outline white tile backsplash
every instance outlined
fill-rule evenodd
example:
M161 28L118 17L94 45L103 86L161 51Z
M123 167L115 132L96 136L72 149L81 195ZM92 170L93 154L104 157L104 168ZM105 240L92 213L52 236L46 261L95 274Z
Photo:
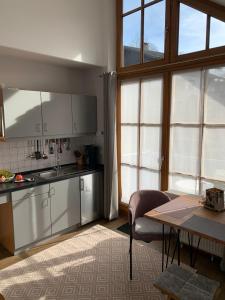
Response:
M42 159L38 160L28 157L34 150L34 139L14 139L3 142L0 143L0 169L5 169L9 170L14 173L23 172L33 170L46 168L55 166L57 163L56 154L49 154L48 146L46 145L44 139L44 152L48 155L48 159ZM84 145L89 144L98 144L97 138L94 134L93 136L84 136L76 138L70 138L71 144L71 151L66 150L66 147L62 147L63 153L59 154L60 160L61 165L75 162L74 150L78 150L82 151Z

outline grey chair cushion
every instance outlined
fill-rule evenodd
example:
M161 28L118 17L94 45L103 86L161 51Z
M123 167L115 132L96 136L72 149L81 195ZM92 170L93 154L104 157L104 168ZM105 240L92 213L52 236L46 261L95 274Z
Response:
M146 217L140 217L135 220L135 233L140 234L138 235L148 234L155 235L157 236L162 234L162 224L155 222L150 219ZM169 232L169 227L167 226L165 226L165 233L168 234Z

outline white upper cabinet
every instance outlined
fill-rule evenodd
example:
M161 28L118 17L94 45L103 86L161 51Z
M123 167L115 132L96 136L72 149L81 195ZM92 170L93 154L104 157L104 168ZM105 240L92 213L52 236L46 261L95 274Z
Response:
M91 134L96 133L97 129L97 100L96 96L73 95L72 95L72 103L73 125L73 134L76 135L80 135Z
M38 136L42 136L42 127L41 106L40 91L35 91L21 90L9 88L5 88L3 91L4 113L5 131L5 137L8 138L27 137Z
M60 136L72 135L72 125L71 102L71 95L67 94L54 93L46 92L41 92L42 109L43 123L43 136L62 135Z
M73 95L57 93L35 91L12 89L14 88L3 88L3 95L3 106L0 105L1 110L0 115L0 138L4 137L7 138L34 137L45 136L62 136L60 137L78 136L97 133L97 100L96 96ZM1 118L3 114L5 118Z

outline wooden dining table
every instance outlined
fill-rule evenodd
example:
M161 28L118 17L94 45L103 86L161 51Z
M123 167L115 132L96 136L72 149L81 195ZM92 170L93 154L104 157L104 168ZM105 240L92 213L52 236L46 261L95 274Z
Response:
M169 202L150 211L145 214L146 217L162 224L163 243L162 244L162 271L164 267L165 239L164 231L165 225L169 226L173 234L176 233L176 240L177 240L172 260L177 249L178 254L178 264L180 264L180 231L182 230L188 232L188 236L190 253L191 266L194 266L197 255L193 259L193 245L191 241L193 241L193 235L198 236L197 251L202 237L203 238L219 243L225 246L225 211L219 212L213 211L208 209L203 206L203 200L201 197L188 195L182 195ZM167 253L167 264L168 262L168 251Z

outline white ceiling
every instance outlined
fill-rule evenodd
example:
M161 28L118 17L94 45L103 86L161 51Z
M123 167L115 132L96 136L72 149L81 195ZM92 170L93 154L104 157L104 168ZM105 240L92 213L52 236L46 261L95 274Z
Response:
M211 0L211 1L219 4L225 6L225 0Z

